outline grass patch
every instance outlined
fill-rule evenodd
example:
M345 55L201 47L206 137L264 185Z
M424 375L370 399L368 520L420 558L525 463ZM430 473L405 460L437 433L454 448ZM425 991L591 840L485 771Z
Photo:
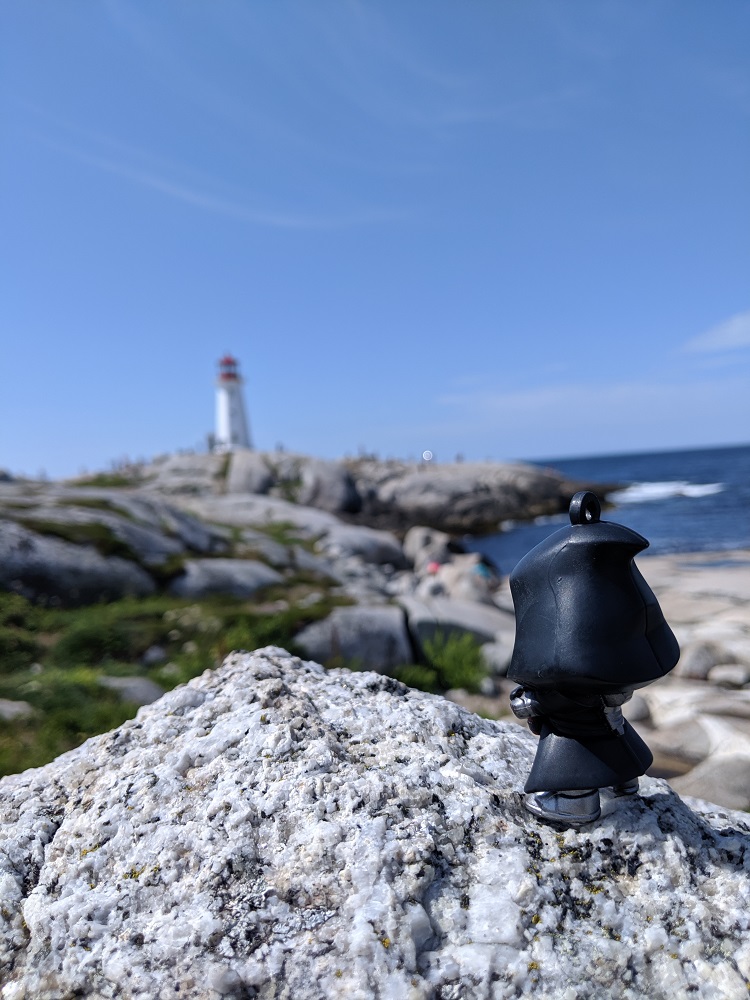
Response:
M478 692L482 680L487 673L482 661L480 645L475 637L469 633L448 632L437 631L432 639L424 642L424 652L430 667L436 672L440 690L462 688L474 693Z
M293 637L303 626L327 616L340 600L323 595L319 601L302 608L292 605L271 615L261 610L273 596L289 601L307 596L311 590L301 584L292 588L268 588L248 599L217 596L200 602L163 595L70 609L38 607L16 594L0 593L0 698L28 702L34 710L33 718L13 720L0 726L0 775L42 765L91 736L112 729L135 714L137 706L120 701L117 692L100 687L101 676L146 676L167 690L216 666L234 649L252 650L267 645L279 645L295 651ZM143 655L153 645L163 649L163 658L153 666L144 666Z
M100 473L89 477L75 480L75 486L109 487L120 488L137 486L141 484L143 478L133 475L126 475L115 473Z
M35 661L40 651L40 646L31 633L23 629L15 627L0 626L0 662L3 672L13 672L25 669Z
M128 520L135 521L130 512L120 507L111 501L103 498L87 497L78 497L74 499L58 499L55 504L62 507L83 507L117 515Z

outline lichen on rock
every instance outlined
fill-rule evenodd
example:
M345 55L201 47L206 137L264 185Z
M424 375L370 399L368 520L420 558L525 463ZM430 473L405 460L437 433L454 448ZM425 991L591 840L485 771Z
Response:
M515 725L482 720L444 699L417 692L383 675L324 670L273 647L251 654L232 654L222 666L140 710L136 719L39 769L0 780L0 998L7 1000L71 997L292 998L299 1000L546 998L736 997L746 995L750 973L750 828L749 817L681 799L662 781L645 779L642 799L609 802L600 823L579 831L561 831L538 822L521 807L521 790L534 750L534 738Z

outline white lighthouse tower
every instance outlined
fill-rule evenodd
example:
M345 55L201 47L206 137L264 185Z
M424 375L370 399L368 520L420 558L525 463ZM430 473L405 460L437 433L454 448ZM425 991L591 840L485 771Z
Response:
M238 361L228 354L219 360L219 370L216 386L216 431L213 451L222 452L232 451L236 448L252 448L242 392L244 381L238 373Z

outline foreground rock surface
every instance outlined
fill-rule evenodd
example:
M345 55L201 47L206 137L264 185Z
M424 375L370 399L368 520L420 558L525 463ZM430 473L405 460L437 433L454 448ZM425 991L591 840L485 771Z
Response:
M444 700L417 692L379 674L330 672L271 648L252 654L232 654L221 669L172 692L119 729L85 744L44 768L0 780L1 1000L73 997L292 998L296 1000L537 998L744 997L750 980L750 828L747 817L681 799L661 781L646 779L641 799L609 803L600 822L587 830L561 832L537 822L522 808L520 792L534 749L534 738L517 727L481 719Z

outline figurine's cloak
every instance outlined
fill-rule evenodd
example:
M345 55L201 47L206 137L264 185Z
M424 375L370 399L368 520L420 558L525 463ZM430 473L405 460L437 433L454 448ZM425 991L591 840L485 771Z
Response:
M554 688L577 688L588 692L627 691L646 685L670 671L679 658L679 646L662 613L657 600L633 562L633 557L648 546L647 540L629 528L613 523L599 521L571 525L558 531L531 550L518 564L509 578L516 614L516 640L507 677L533 689Z

